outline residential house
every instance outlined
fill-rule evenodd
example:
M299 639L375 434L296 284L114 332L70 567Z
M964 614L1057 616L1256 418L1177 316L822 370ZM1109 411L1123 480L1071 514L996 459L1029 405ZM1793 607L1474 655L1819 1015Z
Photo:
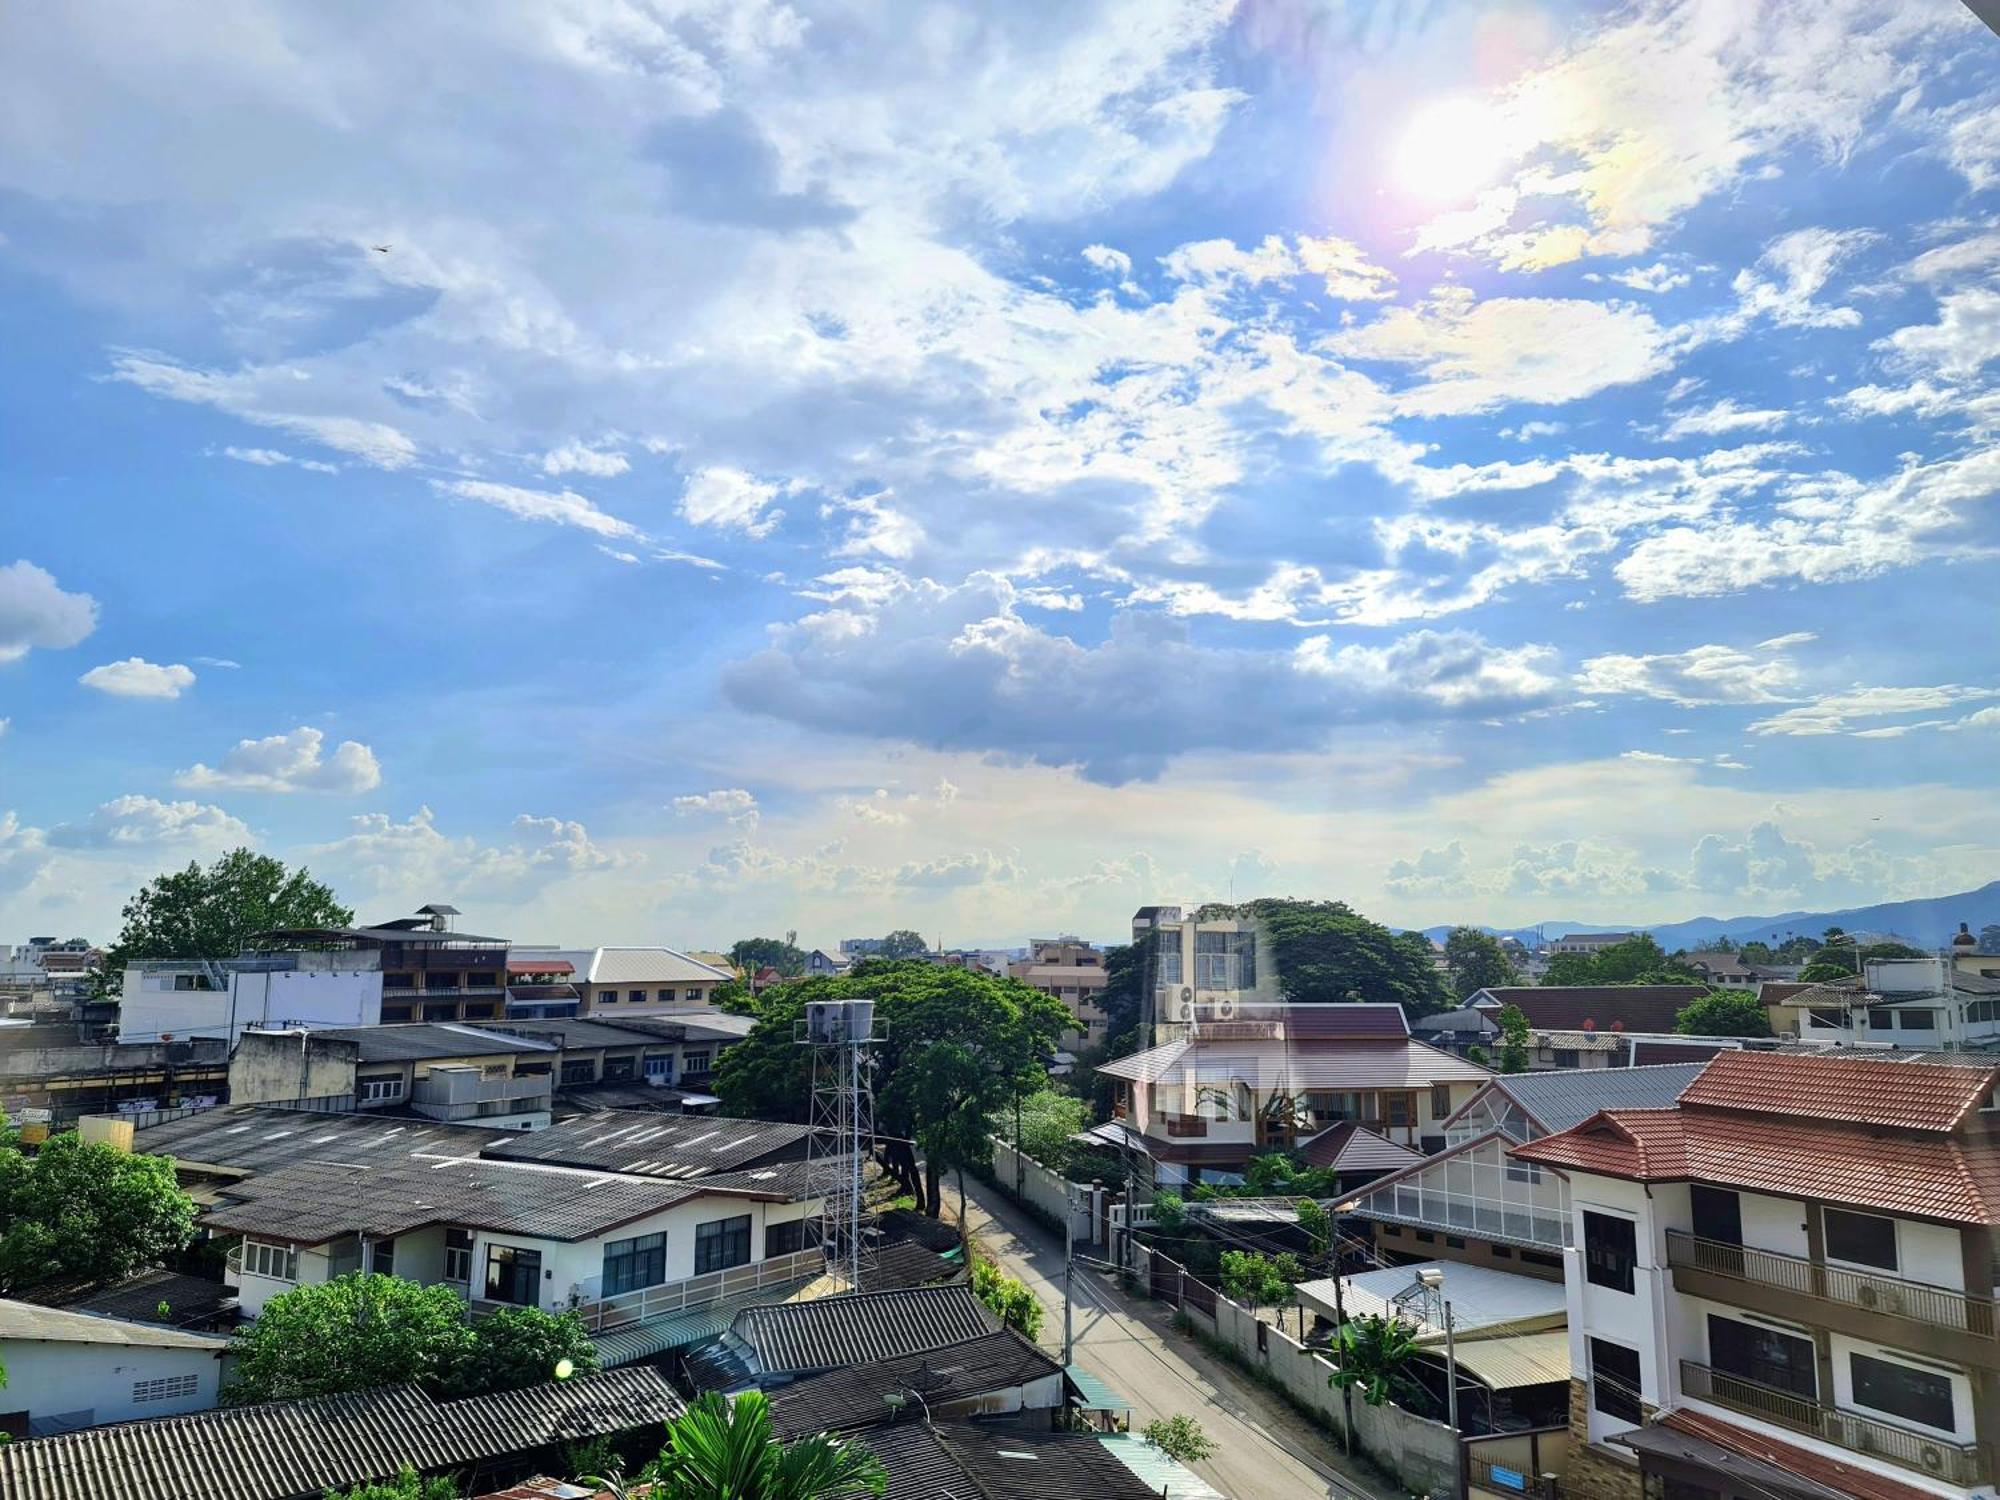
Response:
M1515 1159L1568 1174L1573 1218L1566 1276L1573 1368L1570 1483L1604 1495L1857 1496L1886 1500L1991 1497L2000 1442L2000 1340L1996 1340L1995 1228L2000 1216L2000 1064L1747 1051L1718 1055L1670 1108L1614 1109L1512 1150Z
M723 1173L754 1171L778 1165L806 1161L812 1128L801 1124L699 1117L686 1118L627 1111L614 1111L574 1119L518 1139L495 1142L483 1153L493 1158L686 1181Z
M688 1354L688 1375L697 1388L733 1393L755 1388L775 1388L806 1377L849 1368L861 1360L890 1361L968 1344L1002 1331L1002 1324L963 1282L944 1285L838 1295L779 1305L749 1307L739 1312L718 1339ZM1051 1409L1062 1405L1060 1369L1052 1371L1052 1397L1039 1403ZM1039 1375L1030 1380L1042 1391L1051 1383Z
M578 965L576 957L556 949L514 947L509 952L506 971L505 1015L523 1019L569 1018L578 1015L583 1005L583 992L577 983Z
M920 1410L933 1421L997 1418L1040 1412L1043 1430L1065 1405L1064 1369L1059 1361L1011 1329L1001 1328L961 1340L789 1380L770 1391L772 1423L781 1440L819 1432L860 1433L893 1421L899 1412L884 1399L901 1395L913 1416ZM868 1316L893 1320L897 1310L877 1303ZM836 1309L843 1299L820 1299L825 1308Z
M488 1481L507 1481L565 1464L571 1444L659 1426L685 1409L664 1376L650 1366L590 1372L513 1391L440 1402L414 1386L389 1387L305 1400L225 1408L0 1445L0 1493L14 1500L310 1500L363 1483L392 1480L406 1463L421 1474L449 1474L477 1491Z
M40 1437L101 1424L204 1410L217 1403L223 1354L230 1342L223 1336L11 1300L0 1300L0 1368L6 1372L6 1385L0 1388L0 1430L17 1437Z
M853 963L853 959L838 951L830 953L820 947L809 951L805 956L803 975L807 979L831 977L846 973Z
M2000 978L1989 977L1952 958L1943 957L1867 960L1858 979L1819 986L1792 999L1799 1041L1841 1046L1896 1048L1923 1051L1979 1051L2000 1048Z
M1683 954L1683 962L1712 987L1753 991L1767 979L1775 977L1769 969L1744 963L1736 953L1702 950Z
M1098 1044L1106 1039L1107 1017L1099 1002L1107 980L1104 954L1092 945L1074 937L1031 940L1029 958L1008 965L1009 976L1063 1003L1074 1019L1073 1032L1087 1043Z
M1443 1146L1442 1124L1492 1075L1487 1070L1412 1039L1399 1004L1245 1005L1199 1009L1180 1038L1103 1065L1099 1072L1118 1081L1114 1120L1125 1130L1124 1147L1144 1159L1149 1174L1161 1186L1196 1181L1236 1181L1252 1156L1293 1147L1331 1126L1350 1119L1403 1146L1432 1149Z
M1573 954L1593 957L1605 949L1618 945L1640 934L1630 931L1612 932L1572 932L1555 938L1546 947L1550 954Z
M1127 1433L1110 1436L1024 1427L1016 1423L926 1422L907 1414L895 1424L870 1430L864 1438L883 1464L888 1478L881 1500L937 1500L941 1497L1006 1497L1015 1500L1151 1500L1170 1494L1176 1500L1219 1500L1217 1492L1148 1443Z
M1151 906L1140 909L1133 918L1133 942L1142 949L1141 1022L1151 1040L1162 1043L1186 1035L1188 1026L1198 1018L1227 1021L1247 1005L1267 1005L1280 1002L1277 973L1259 925L1253 920L1185 914L1181 907Z
M582 1014L608 1019L620 1016L671 1015L693 1009L706 1010L712 1007L714 991L734 977L728 967L718 967L666 947L601 947L573 954L580 978L577 987L582 997Z
M1466 1006L1496 1018L1510 1003L1521 1010L1530 1024L1530 1067L1539 1069L1590 1068L1624 1066L1628 1056L1627 1037L1633 1033L1673 1033L1680 1009L1709 992L1704 985L1495 986L1479 990L1467 999Z

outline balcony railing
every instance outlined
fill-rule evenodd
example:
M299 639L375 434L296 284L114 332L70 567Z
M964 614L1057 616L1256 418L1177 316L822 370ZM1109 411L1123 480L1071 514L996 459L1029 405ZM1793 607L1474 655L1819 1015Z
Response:
M575 1289L583 1299L577 1309L589 1331L600 1334L756 1290L810 1280L825 1270L825 1252L815 1246L753 1263L611 1297L598 1297L601 1279L592 1277Z
M1671 1229L1667 1235L1669 1265L1787 1290L1934 1327L1961 1329L1989 1339L1996 1335L1995 1303L1944 1288L1818 1263L1799 1257L1704 1238Z
M1680 1364L1682 1395L1773 1423L1855 1453L1873 1456L1946 1482L1969 1487L1986 1483L1991 1478L1981 1450L1975 1445L1957 1443L1950 1438L1930 1436L1818 1403L1813 1399L1683 1359Z
M1204 1137L1208 1134L1209 1121L1204 1117L1192 1115L1167 1115L1162 1118L1169 1138Z

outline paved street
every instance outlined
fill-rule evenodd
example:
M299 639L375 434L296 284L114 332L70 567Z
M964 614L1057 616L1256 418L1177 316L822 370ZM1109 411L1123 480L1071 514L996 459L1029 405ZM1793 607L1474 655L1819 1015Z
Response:
M1109 1279L1080 1270L1075 1277L1073 1323L1076 1361L1134 1402L1134 1429L1155 1417L1184 1413L1194 1416L1220 1447L1217 1456L1193 1467L1232 1500L1297 1500L1301 1497L1389 1497L1396 1493L1355 1475L1327 1436L1246 1375L1171 1329L1171 1314L1158 1303L1128 1300ZM972 1179L967 1184L969 1230L980 1239L987 1254L1034 1291L1047 1310L1040 1342L1059 1353L1062 1340L1063 1244L994 1190Z

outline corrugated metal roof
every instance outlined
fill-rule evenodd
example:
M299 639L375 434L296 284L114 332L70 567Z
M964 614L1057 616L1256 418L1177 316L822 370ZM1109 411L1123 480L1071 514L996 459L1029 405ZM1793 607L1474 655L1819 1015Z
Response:
M1077 1393L1077 1404L1086 1410L1130 1412L1134 1407L1132 1401L1108 1383L1078 1364L1071 1364L1065 1368L1065 1374Z
M1005 1329L967 1341L891 1360L866 1363L799 1380L769 1392L773 1424L781 1440L821 1431L859 1431L882 1423L893 1414L885 1396L915 1393L934 1413L940 1405L1019 1387L1061 1371L1058 1362L1019 1335Z
M540 1131L514 1134L490 1146L485 1155L496 1160L541 1162L660 1178L689 1178L740 1170L757 1164L804 1157L811 1128L804 1125L703 1116L666 1116L650 1112L617 1111L580 1117Z
M1491 1071L1414 1040L1357 1040L1175 1042L1102 1065L1098 1071L1111 1076L1150 1083L1239 1081L1254 1089L1322 1090L1333 1091L1419 1088L1442 1082L1482 1082L1493 1076Z
M199 1350L219 1353L230 1342L223 1336L185 1331L156 1324L42 1306L15 1300L0 1300L0 1340L17 1340Z
M655 984L724 981L732 977L729 973L712 967L684 953L664 947L601 947L594 950L587 971L587 981L596 984Z
M325 1113L271 1108L231 1107L204 1112L135 1130L134 1151L171 1156L181 1163L244 1172L272 1171L307 1161L386 1162L418 1156L471 1156L497 1141L512 1138L519 1133L367 1113Z
M859 1361L891 1359L960 1343L998 1330L999 1322L963 1283L844 1295L744 1311L731 1326L732 1335L755 1351L760 1370L769 1373L832 1369Z
M1341 1300L1347 1317L1399 1315L1394 1299L1417 1284L1420 1271L1435 1270L1443 1273L1443 1296L1452 1302L1454 1326L1460 1336L1480 1329L1499 1330L1520 1325L1560 1323L1567 1318L1564 1284L1467 1263L1429 1261L1348 1275ZM1336 1316L1335 1286L1331 1277L1300 1283L1294 1288L1298 1299L1330 1319ZM1422 1344L1443 1343L1442 1312L1433 1304L1418 1326L1417 1337ZM1412 1316L1427 1312L1421 1299L1406 1306Z
M1617 1022L1627 1031L1672 1032L1679 1010L1709 992L1704 984L1662 985L1503 986L1484 989L1471 998L1474 1003L1488 997L1499 1005L1514 1004L1523 1011L1533 1029L1578 1030L1590 1021L1598 1031L1607 1031Z
M1575 1070L1497 1076L1488 1087L1512 1098L1530 1117L1551 1133L1568 1129L1604 1109L1657 1108L1671 1105L1706 1066L1705 1060L1664 1066Z
M1170 1496L1172 1500L1226 1500L1223 1495L1187 1468L1150 1443L1129 1434L1099 1435L1096 1440L1106 1451L1145 1485L1149 1494Z
M938 1424L934 1431L938 1441L984 1496L1020 1500L1158 1500L1158 1494L1089 1435L1018 1427Z
M329 1397L207 1411L0 1445L0 1493L13 1500L317 1500L327 1489L392 1477L403 1464L434 1471L667 1421L682 1408L662 1373L647 1366L577 1375L568 1381L446 1402L435 1401L414 1387L393 1387Z
M1492 1390L1499 1391L1535 1385L1567 1382L1571 1377L1571 1361L1567 1329L1465 1341L1456 1344L1455 1356L1458 1364Z
M469 1024L445 1022L414 1022L371 1026L312 1029L315 1036L358 1042L361 1063L422 1060L507 1053L537 1053L555 1050L551 1041L514 1035Z

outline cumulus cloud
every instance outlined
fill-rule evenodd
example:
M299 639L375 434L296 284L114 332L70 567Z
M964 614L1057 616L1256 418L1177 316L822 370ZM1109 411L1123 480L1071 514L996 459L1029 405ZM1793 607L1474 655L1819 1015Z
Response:
M1969 380L2000 355L2000 289L1974 287L1947 293L1939 299L1937 320L1930 324L1906 326L1888 335L1880 344L1902 366L1930 371L1952 380Z
M0 568L0 664L22 659L32 648L62 649L76 645L91 634L96 625L98 604L89 594L65 592L51 573L24 559Z
M309 850L316 863L347 875L356 885L375 893L378 899L431 900L439 890L457 891L493 899L520 899L561 878L604 874L639 862L636 855L605 850L591 840L584 825L572 820L523 814L514 820L515 842L489 845L471 836L453 837L438 828L432 809L424 806L402 821L383 813L362 814L351 819L347 836Z
M768 535L783 520L783 513L768 509L779 493L779 485L757 479L741 470L725 466L707 466L687 476L679 502L680 514L693 524L740 532L757 539Z
M324 733L316 728L302 726L288 733L241 741L214 767L199 763L176 774L175 784L188 789L230 788L281 793L314 792L355 795L374 789L381 783L380 766L371 748L354 740L342 741L329 756L323 754Z
M1686 706L1738 703L1773 703L1798 697L1800 685L1796 664L1786 652L1792 646L1814 638L1806 634L1768 640L1750 651L1711 643L1677 653L1600 655L1583 662L1577 684L1585 693L1647 696Z
M1387 891L1393 896L1451 898L1470 896L1474 890L1470 860L1462 843L1455 840L1441 848L1424 848L1415 859L1398 859L1390 865L1384 884Z
M167 844L195 844L215 846L249 842L251 832L246 825L217 806L189 801L166 802L130 793L102 804L81 822L59 824L49 830L47 840L51 846L69 849L110 849Z
M1093 244L1085 247L1080 253L1083 260L1092 267L1106 274L1122 279L1129 277L1132 269L1132 262L1129 254L1101 244Z
M541 456L540 466L545 475L558 476L569 473L580 473L596 477L615 477L629 471L630 463L624 454L613 449L594 447L576 439L547 451Z
M79 677L79 683L112 696L153 699L175 699L196 682L196 674L184 664L159 665L135 656L90 669Z
M678 795L672 799L671 807L678 818L707 817L722 817L735 827L754 828L759 820L760 810L756 799L752 793L742 788L723 788L702 793Z

